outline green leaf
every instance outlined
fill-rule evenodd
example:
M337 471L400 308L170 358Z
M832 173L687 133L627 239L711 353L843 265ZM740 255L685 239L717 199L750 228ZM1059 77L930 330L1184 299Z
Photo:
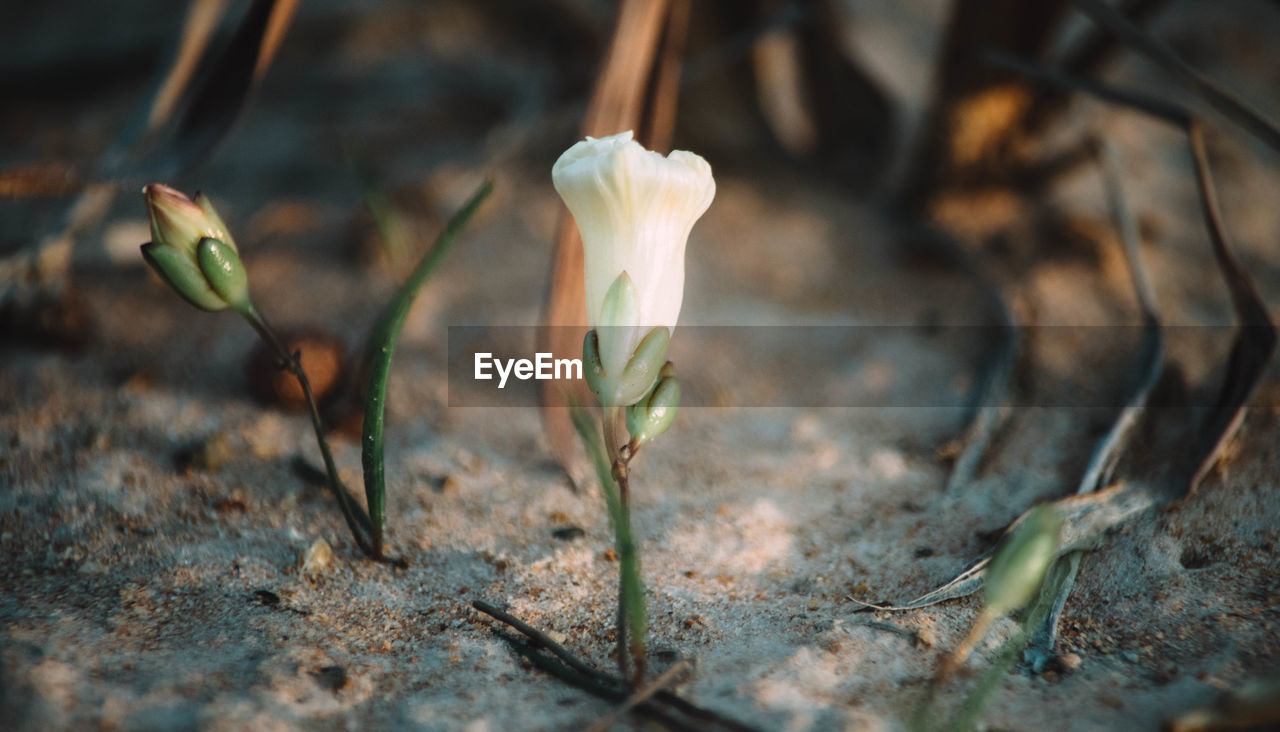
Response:
M362 461L366 495L372 528L372 540L375 553L382 554L385 511L385 471L383 438L387 384L391 362L398 336L417 294L448 252L453 242L483 201L492 191L493 183L486 180L452 218L383 311L370 341L371 376L366 398L362 442Z

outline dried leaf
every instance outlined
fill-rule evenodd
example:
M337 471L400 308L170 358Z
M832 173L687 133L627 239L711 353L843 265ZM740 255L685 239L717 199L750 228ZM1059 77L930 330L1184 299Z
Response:
M177 124L176 133L153 157L153 164L178 170L188 167L203 158L230 130L243 108L250 92L270 63L297 7L297 0L255 0L223 53L193 90L189 104Z

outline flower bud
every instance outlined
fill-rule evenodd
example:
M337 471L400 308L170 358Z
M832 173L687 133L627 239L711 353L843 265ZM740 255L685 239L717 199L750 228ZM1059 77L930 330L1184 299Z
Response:
M1010 613L1026 605L1035 595L1056 558L1060 544L1063 522L1061 517L1049 507L1041 506L1029 512L1002 542L987 568L985 599L988 611L998 615Z
M178 191L162 184L149 184L143 191L151 223L152 241L142 246L142 254L148 263L173 290L193 305L206 311L218 311L229 308L244 312L251 310L246 273L235 246L223 222L205 196L199 193L194 201Z
M671 361L662 368L661 376L650 395L641 401L627 408L626 413L626 422L628 430L632 437L632 448L638 447L666 431L674 420L681 396L681 387L675 377Z

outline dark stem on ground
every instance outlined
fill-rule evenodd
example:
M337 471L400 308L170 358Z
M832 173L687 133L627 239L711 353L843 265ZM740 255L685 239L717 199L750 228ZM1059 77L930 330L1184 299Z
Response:
M327 440L317 404L307 376L301 362L301 353L290 352L273 329L259 312L251 307L243 316L259 335L278 355L280 368L294 375L304 395L326 471L327 486L338 502L345 520L358 547L370 558L401 568L407 567L407 562L402 558L387 556L375 548L369 537L372 532L372 525L370 519L341 481Z
M539 668L582 690L604 699L624 704L634 696L635 690L626 677L615 677L590 666L536 628L487 602L476 600L471 603L474 608L524 635L525 642L495 628L496 633L510 644L515 651ZM659 689L651 693L645 700L635 703L629 710L663 723L672 729L705 732L708 728L728 730L735 732L754 732L754 728L710 710L698 706L667 689Z

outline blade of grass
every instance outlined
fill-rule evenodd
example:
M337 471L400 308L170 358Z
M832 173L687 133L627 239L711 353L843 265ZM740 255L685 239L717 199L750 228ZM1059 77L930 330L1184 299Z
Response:
M278 47L297 7L298 0L255 0L237 29L230 43L205 76L193 87L188 105L178 121L176 134L160 151L154 162L157 167L167 165L179 170L189 167L205 157L228 133L244 107L251 91L264 74Z
M1280 151L1280 129L1235 95L1190 66L1167 46L1136 25L1115 9L1100 0L1071 0L1077 8L1090 17L1093 22L1113 33L1125 43L1146 57L1183 85L1201 97L1216 110L1276 151Z
M188 9L176 55L154 99L146 121L146 133L153 133L168 121L195 72L213 34L226 9L227 0L194 0Z
M1138 224L1126 200L1121 183L1122 166L1113 147L1100 140L1096 148L1102 167L1102 179L1111 214L1119 231L1133 287L1143 318L1143 336L1133 382L1124 406L1108 432L1098 443L1077 489L1077 495L1092 493L1105 487L1122 455L1128 450L1137 424L1145 413L1163 368L1163 338L1154 292L1141 258ZM1087 552L1079 551L1063 556L1057 565L1063 574L1054 599L1040 625L1032 635L1026 659L1033 672L1040 673L1053 656L1058 626L1080 566Z
M391 362L398 336L418 292L445 257L454 241L483 201L493 190L493 182L486 180L453 216L382 313L371 337L369 357L372 367L366 401L362 440L362 461L366 496L371 524L374 553L380 557L383 551L385 503L384 423L387 386Z
M1239 323L1218 397L1209 415L1202 424L1197 442L1190 451L1192 463L1187 469L1186 491L1193 490L1217 462L1241 423L1248 401L1260 383L1276 348L1278 339L1276 328L1249 274L1237 261L1230 247L1223 224L1204 140L1204 123L1185 109L1131 90L1112 87L1050 69L1030 65L995 54L987 54L989 61L1050 83L1085 92L1109 102L1134 109L1175 125L1185 132L1195 168L1197 190L1216 263L1230 292L1233 308Z
M1266 307L1248 273L1242 268L1229 247L1211 175L1202 126L1194 120L1188 131L1190 146L1195 165L1197 184L1204 216L1219 269L1229 289L1239 325L1228 360L1227 371L1212 411L1202 426L1196 461L1191 471L1188 490L1193 490L1214 466L1243 421L1247 404L1263 378L1277 345L1277 332Z

